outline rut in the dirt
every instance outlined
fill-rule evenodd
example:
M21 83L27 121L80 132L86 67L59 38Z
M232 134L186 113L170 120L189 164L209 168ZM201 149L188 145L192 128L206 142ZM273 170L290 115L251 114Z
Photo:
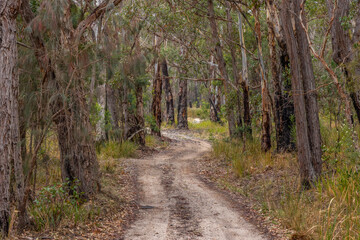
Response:
M125 235L125 239L145 239L143 240L160 239L168 240L175 239L266 239L254 226L247 222L241 217L239 212L222 194L210 189L201 181L197 177L194 167L194 162L211 149L211 145L204 141L190 138L175 132L166 132L165 135L174 140L168 149L155 155L141 159L132 160L138 169L139 174L138 181L142 190L140 200L140 210L139 217L129 229Z

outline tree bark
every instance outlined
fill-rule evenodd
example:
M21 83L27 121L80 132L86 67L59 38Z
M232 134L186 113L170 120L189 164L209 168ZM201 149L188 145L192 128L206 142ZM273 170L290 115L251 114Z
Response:
M136 115L137 125L136 123L137 128L136 131L138 132L137 137L137 141L140 145L145 146L145 124L144 117L143 98L143 87L138 83L135 84L136 105Z
M107 140L105 127L106 125L105 113L106 111L106 98L107 100L106 91L106 84L101 84L103 85L98 86L96 90L96 94L97 102L100 108L99 114L100 119L99 120L96 124L96 141L98 142L102 142Z
M178 118L177 116L178 123L177 128L182 129L188 129L187 110L187 80L181 79L179 81L178 106Z
M160 133L162 119L161 112L161 104L162 84L162 80L160 74L160 64L157 62L155 65L155 77L153 81L153 90L152 109L152 113L156 123L156 129L152 129L153 134L158 135L156 136L161 136L161 131Z
M231 16L231 6L230 2L227 2L226 9L227 21L228 19L227 26L227 31L230 51L232 63L233 76L235 84L238 88L235 95L234 103L232 103L232 108L234 112L236 129L234 136L237 137L241 138L242 136L242 132L238 130L242 128L241 103L240 96L241 95L240 88L241 88L240 84L238 66L237 68L236 50L233 44L235 40L232 33L232 24L233 20Z
M43 41L38 34L31 32L30 37L35 50L35 57L37 58L41 71L45 74L43 83L43 87L47 87L57 93L59 97L49 104L54 115L53 120L57 128L60 151L62 170L62 177L64 181L77 179L80 182L79 191L84 193L85 198L89 197L99 189L98 177L99 179L98 164L95 152L95 146L91 136L91 129L87 103L83 96L85 96L83 88L78 84L77 89L65 96L72 99L72 106L67 106L62 100L59 92L63 89L61 79L57 79L54 65L55 63L50 58ZM78 25L78 34L72 35L70 43L76 42L76 39L80 37L85 29L91 25L96 19L104 13L103 8L103 2L85 20ZM29 25L35 17L27 0L22 0L21 9L21 13L25 22ZM116 0L113 5L119 4L122 1ZM28 184L25 189L28 193ZM62 46L65 48L74 46ZM75 76L75 83L78 79Z
M210 120L213 122L221 122L219 115L220 103L220 102L218 99L219 94L218 93L218 88L216 85L214 88L214 84L210 81L209 82L209 93L210 113ZM215 57L211 56L210 63L209 72L210 70L210 78L215 78L216 74L216 66L214 62L214 58Z
M353 106L357 115L358 121L360 124L360 110L359 91L356 91L355 83L353 77L352 71L350 71L348 66L350 62L354 60L354 50L351 45L353 45L351 40L349 31L344 29L341 20L349 15L350 7L350 1L346 0L338 1L334 12L334 5L333 0L327 0L328 13L330 21L333 17L331 29L332 49L333 51L332 58L337 65L341 66L342 69L345 75L347 87L349 91ZM358 34L355 28L354 36L353 36L356 40Z
M321 156L321 141L315 85L310 52L307 39L299 21L298 17L292 15L294 13L299 16L301 0L283 0L281 7L280 14L283 25L291 65L292 85L294 100L296 123L297 139L298 159L300 167L300 172L302 184L305 188L309 188L317 179L320 176L322 163ZM295 24L295 29L293 29L292 20Z
M165 96L166 104L166 113L165 111L166 116L166 120L168 124L173 125L175 124L174 109L173 97L168 71L167 62L165 58L163 58L161 65L162 74L164 87Z
M120 113L119 102L120 96L118 96L118 91L115 91L111 86L107 85L106 92L106 97L107 97L106 101L107 111L108 111L110 115L110 120L109 118L112 127L110 137L116 140L120 140L121 138L121 132L119 126L119 111Z
M291 131L294 125L292 118L294 115L294 109L293 100L289 93L291 92L291 77L289 73L290 69L290 63L286 45L286 41L284 36L284 32L280 23L276 7L273 0L267 0L267 17L269 36L269 42L270 58L272 77L274 88L274 113L276 134L277 150L279 152L295 150L295 145L291 137ZM279 53L279 58L277 53L275 39L276 39L280 50Z
M245 48L245 41L243 33L242 18L241 14L242 13L238 12L238 20L239 36L241 48L242 60L242 74L241 85L243 92L243 101L244 117L243 115L244 121L244 131L247 137L251 137L252 133L251 123L250 108L250 104L248 75L247 56Z
M228 85L229 83L230 85L230 79L227 72L226 67L225 59L224 58L221 43L219 37L218 30L215 18L215 16L213 0L208 0L208 9L210 25L212 33L212 37L211 38L212 44L215 48L215 57L217 61L219 70L221 75L224 79L224 83L225 99L227 106L226 116L228 121L229 131L229 136L233 138L236 130L236 128L234 114L229 102L230 93L230 89Z
M17 70L16 66L17 62L16 18L20 4L20 1L3 0L0 4L0 147L0 233L0 237L6 237L9 231L10 205L10 163L13 162L15 174L19 174L16 178L16 199L19 203L23 196L23 181L21 153L20 149L19 116L18 94L19 90L19 83Z
M257 36L258 54L260 63L261 81L262 108L262 126L261 147L262 151L266 152L271 149L271 119L270 115L271 111L271 101L267 85L267 80L265 72L265 68L262 55L261 37L261 33L259 17L259 13L257 8L254 8L255 28L255 32Z
M54 119L57 129L58 139L60 151L62 178L63 182L67 182L71 183L79 181L78 191L83 194L83 198L88 198L96 193L100 189L99 178L99 167L93 141L91 135L91 127L87 110L89 108L82 108L86 101L87 100L79 96L73 96L73 105L67 108L65 104L59 106L58 114ZM57 109L55 106L53 109Z

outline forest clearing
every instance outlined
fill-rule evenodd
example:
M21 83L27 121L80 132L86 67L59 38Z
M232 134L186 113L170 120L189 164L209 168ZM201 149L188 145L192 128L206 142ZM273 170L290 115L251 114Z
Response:
M31 0L0 0L0 239L238 239L360 239L360 230L360 6L360 0Z

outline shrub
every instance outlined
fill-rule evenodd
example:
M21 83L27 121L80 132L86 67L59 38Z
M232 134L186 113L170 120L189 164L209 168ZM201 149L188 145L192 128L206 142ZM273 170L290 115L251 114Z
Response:
M48 228L54 229L58 227L62 221L67 220L65 219L72 221L75 225L82 221L89 219L97 215L96 209L82 207L84 202L81 197L81 193L77 192L78 186L77 181L73 182L69 182L55 184L51 186L42 188L33 203L30 205L29 214L33 217L35 229L39 231Z

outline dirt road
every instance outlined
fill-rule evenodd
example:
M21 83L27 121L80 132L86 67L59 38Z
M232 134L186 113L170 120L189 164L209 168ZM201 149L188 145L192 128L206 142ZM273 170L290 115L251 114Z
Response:
M174 140L168 149L157 154L140 159L132 160L138 170L138 177L139 187L142 191L140 199L141 208L138 218L127 231L125 235L125 239L161 240L196 239L204 239L208 240L215 239L244 239L248 240L263 239L267 238L261 235L254 226L244 220L240 215L239 211L220 193L211 189L197 177L196 168L194 162L211 149L211 145L207 142L191 138L174 131L168 131L163 134Z

